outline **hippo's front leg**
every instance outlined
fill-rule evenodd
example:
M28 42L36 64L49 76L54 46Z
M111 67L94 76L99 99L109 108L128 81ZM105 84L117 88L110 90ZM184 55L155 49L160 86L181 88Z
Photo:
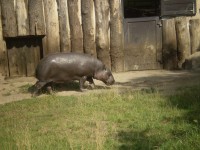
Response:
M96 88L95 87L95 85L92 77L87 77L87 81L88 81L92 89Z
M86 75L85 77L84 75L83 77L79 79L79 81L80 91L83 92L84 91L84 87L83 89L84 85L84 84L87 79Z

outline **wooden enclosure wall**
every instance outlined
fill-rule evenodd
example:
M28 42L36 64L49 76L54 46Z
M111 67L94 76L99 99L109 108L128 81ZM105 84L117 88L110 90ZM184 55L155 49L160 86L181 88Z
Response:
M12 76L26 76L33 75L34 71L27 70L27 62L25 58L29 52L31 57L38 57L30 59L33 61L32 70L37 65L38 61L35 61L48 54L60 52L77 52L90 54L98 58L104 62L106 66L110 68L115 72L123 71L124 62L123 58L123 24L121 6L121 0L112 0L114 1L106 0L32 0L1 0L0 35L0 72ZM33 41L27 44L31 45L26 47L26 44L19 44L20 39L26 39L27 42L30 37ZM10 44L13 46L8 46L8 42L13 39L18 42ZM38 40L42 40L42 48L39 43ZM32 44L36 42L36 45Z
M175 69L182 69L183 65L183 64L188 57L192 54L198 51L200 51L200 18L196 17L193 18L189 17L178 17L174 18L168 19L162 21L163 25L163 65L164 69L170 69L168 70Z

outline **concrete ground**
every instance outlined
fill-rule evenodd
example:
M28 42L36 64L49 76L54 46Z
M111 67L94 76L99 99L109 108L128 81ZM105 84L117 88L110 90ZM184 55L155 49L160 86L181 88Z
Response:
M95 83L97 87L93 90L88 90L84 92L78 92L78 85L75 87L72 86L61 88L55 92L55 95L64 96L70 95L74 95L89 94L97 92L105 92L109 90L117 90L121 92L128 89L134 90L147 89L155 89L162 92L169 94L176 92L176 90L180 88L187 87L195 85L200 85L200 70L194 71L176 71L156 70L151 70L147 71L133 71L129 72L117 73L113 74L116 81L115 85L108 87L101 82L96 80L95 79ZM25 77L5 79L3 76L0 76L0 104L3 104L15 101L31 98L31 93L27 91L31 86L35 84L36 80L34 77ZM39 97L47 95L43 94Z

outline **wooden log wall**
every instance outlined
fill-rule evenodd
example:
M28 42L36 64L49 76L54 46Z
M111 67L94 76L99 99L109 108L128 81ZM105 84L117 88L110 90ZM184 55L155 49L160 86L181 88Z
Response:
M173 69L177 69L178 60L177 59L177 42L176 33L175 24L175 20L174 18L172 19L164 20L162 21L163 27L163 58L163 68L169 70Z
M5 42L3 38L3 33L2 22L0 18L0 75L1 74L5 76L8 74L8 64L6 50L6 46ZM1 6L0 8L0 16L1 18Z
M163 20L163 65L164 69L170 69L168 70L175 69L182 69L185 61L190 55L198 51L200 51L200 18L182 17L175 17L177 18Z
M0 71L5 74L6 58L8 59L7 65L9 70L7 74L11 76L29 76L34 75L34 71L39 59L50 53L65 52L75 52L91 54L92 56L97 57L108 67L117 72L124 70L123 37L123 26L121 0L100 0L34 0L0 0L1 8L1 17L2 25L0 37ZM28 42L28 43L20 42L20 38ZM31 39L29 43L26 39ZM4 45L6 40L6 46Z

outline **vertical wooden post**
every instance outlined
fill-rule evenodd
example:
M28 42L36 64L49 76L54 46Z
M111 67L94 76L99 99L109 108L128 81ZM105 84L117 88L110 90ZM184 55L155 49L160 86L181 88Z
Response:
M81 0L68 0L68 6L69 18L71 33L71 46L72 52L78 52L83 53L83 33L82 28L81 11Z
M175 21L174 19L167 19L162 21L163 27L163 65L164 69L168 69L169 70L173 69L177 69L178 60L177 59L177 40L176 36Z
M60 52L60 41L59 28L58 13L57 8L57 4L56 0L43 0L44 4L45 15L46 29L46 49L44 49L44 55L46 55L52 53Z
M25 36L29 35L29 24L28 9L28 0L16 0L16 6L17 22L18 36Z
M176 18L176 30L177 36L178 52L178 67L181 68L182 68L183 63L184 63L186 58L190 56L191 53L190 40L189 26L189 22L187 18L185 17L178 17L180 18Z
M95 17L94 4L94 0L83 0L85 1L81 1L82 18L83 28L83 41L84 51L85 53L93 55L95 57L97 56L96 51L95 34L95 24L96 26Z
M59 10L58 8L59 20L60 36L60 44L61 52L69 52L71 51L71 47L70 32L69 18L68 11L68 7L67 0L57 0L58 6Z
M200 19L191 19L190 22L190 31L191 47L191 54L196 53L194 52L200 51Z
M111 68L110 48L110 45L109 40L110 42L109 26L110 12L108 0L102 0L104 1L98 0L94 0L95 4L96 22L96 39L97 53L97 57L109 68Z
M16 6L15 2L17 1L13 0L1 0L2 12L2 16L3 34L6 37L13 37L17 36L17 23L15 9L16 11Z
M46 33L45 21L44 12L44 5L42 0L29 0L28 3L29 16L30 28L30 35L45 35Z
M8 63L7 56L6 45L4 40L3 37L2 21L1 10L1 3L0 5L0 73L5 76L9 76Z
M125 71L124 70L124 64L123 39L123 25L122 14L122 10L120 1L112 0L110 0L110 20L111 18L110 25L110 47L111 59L111 63L112 71L117 72Z

